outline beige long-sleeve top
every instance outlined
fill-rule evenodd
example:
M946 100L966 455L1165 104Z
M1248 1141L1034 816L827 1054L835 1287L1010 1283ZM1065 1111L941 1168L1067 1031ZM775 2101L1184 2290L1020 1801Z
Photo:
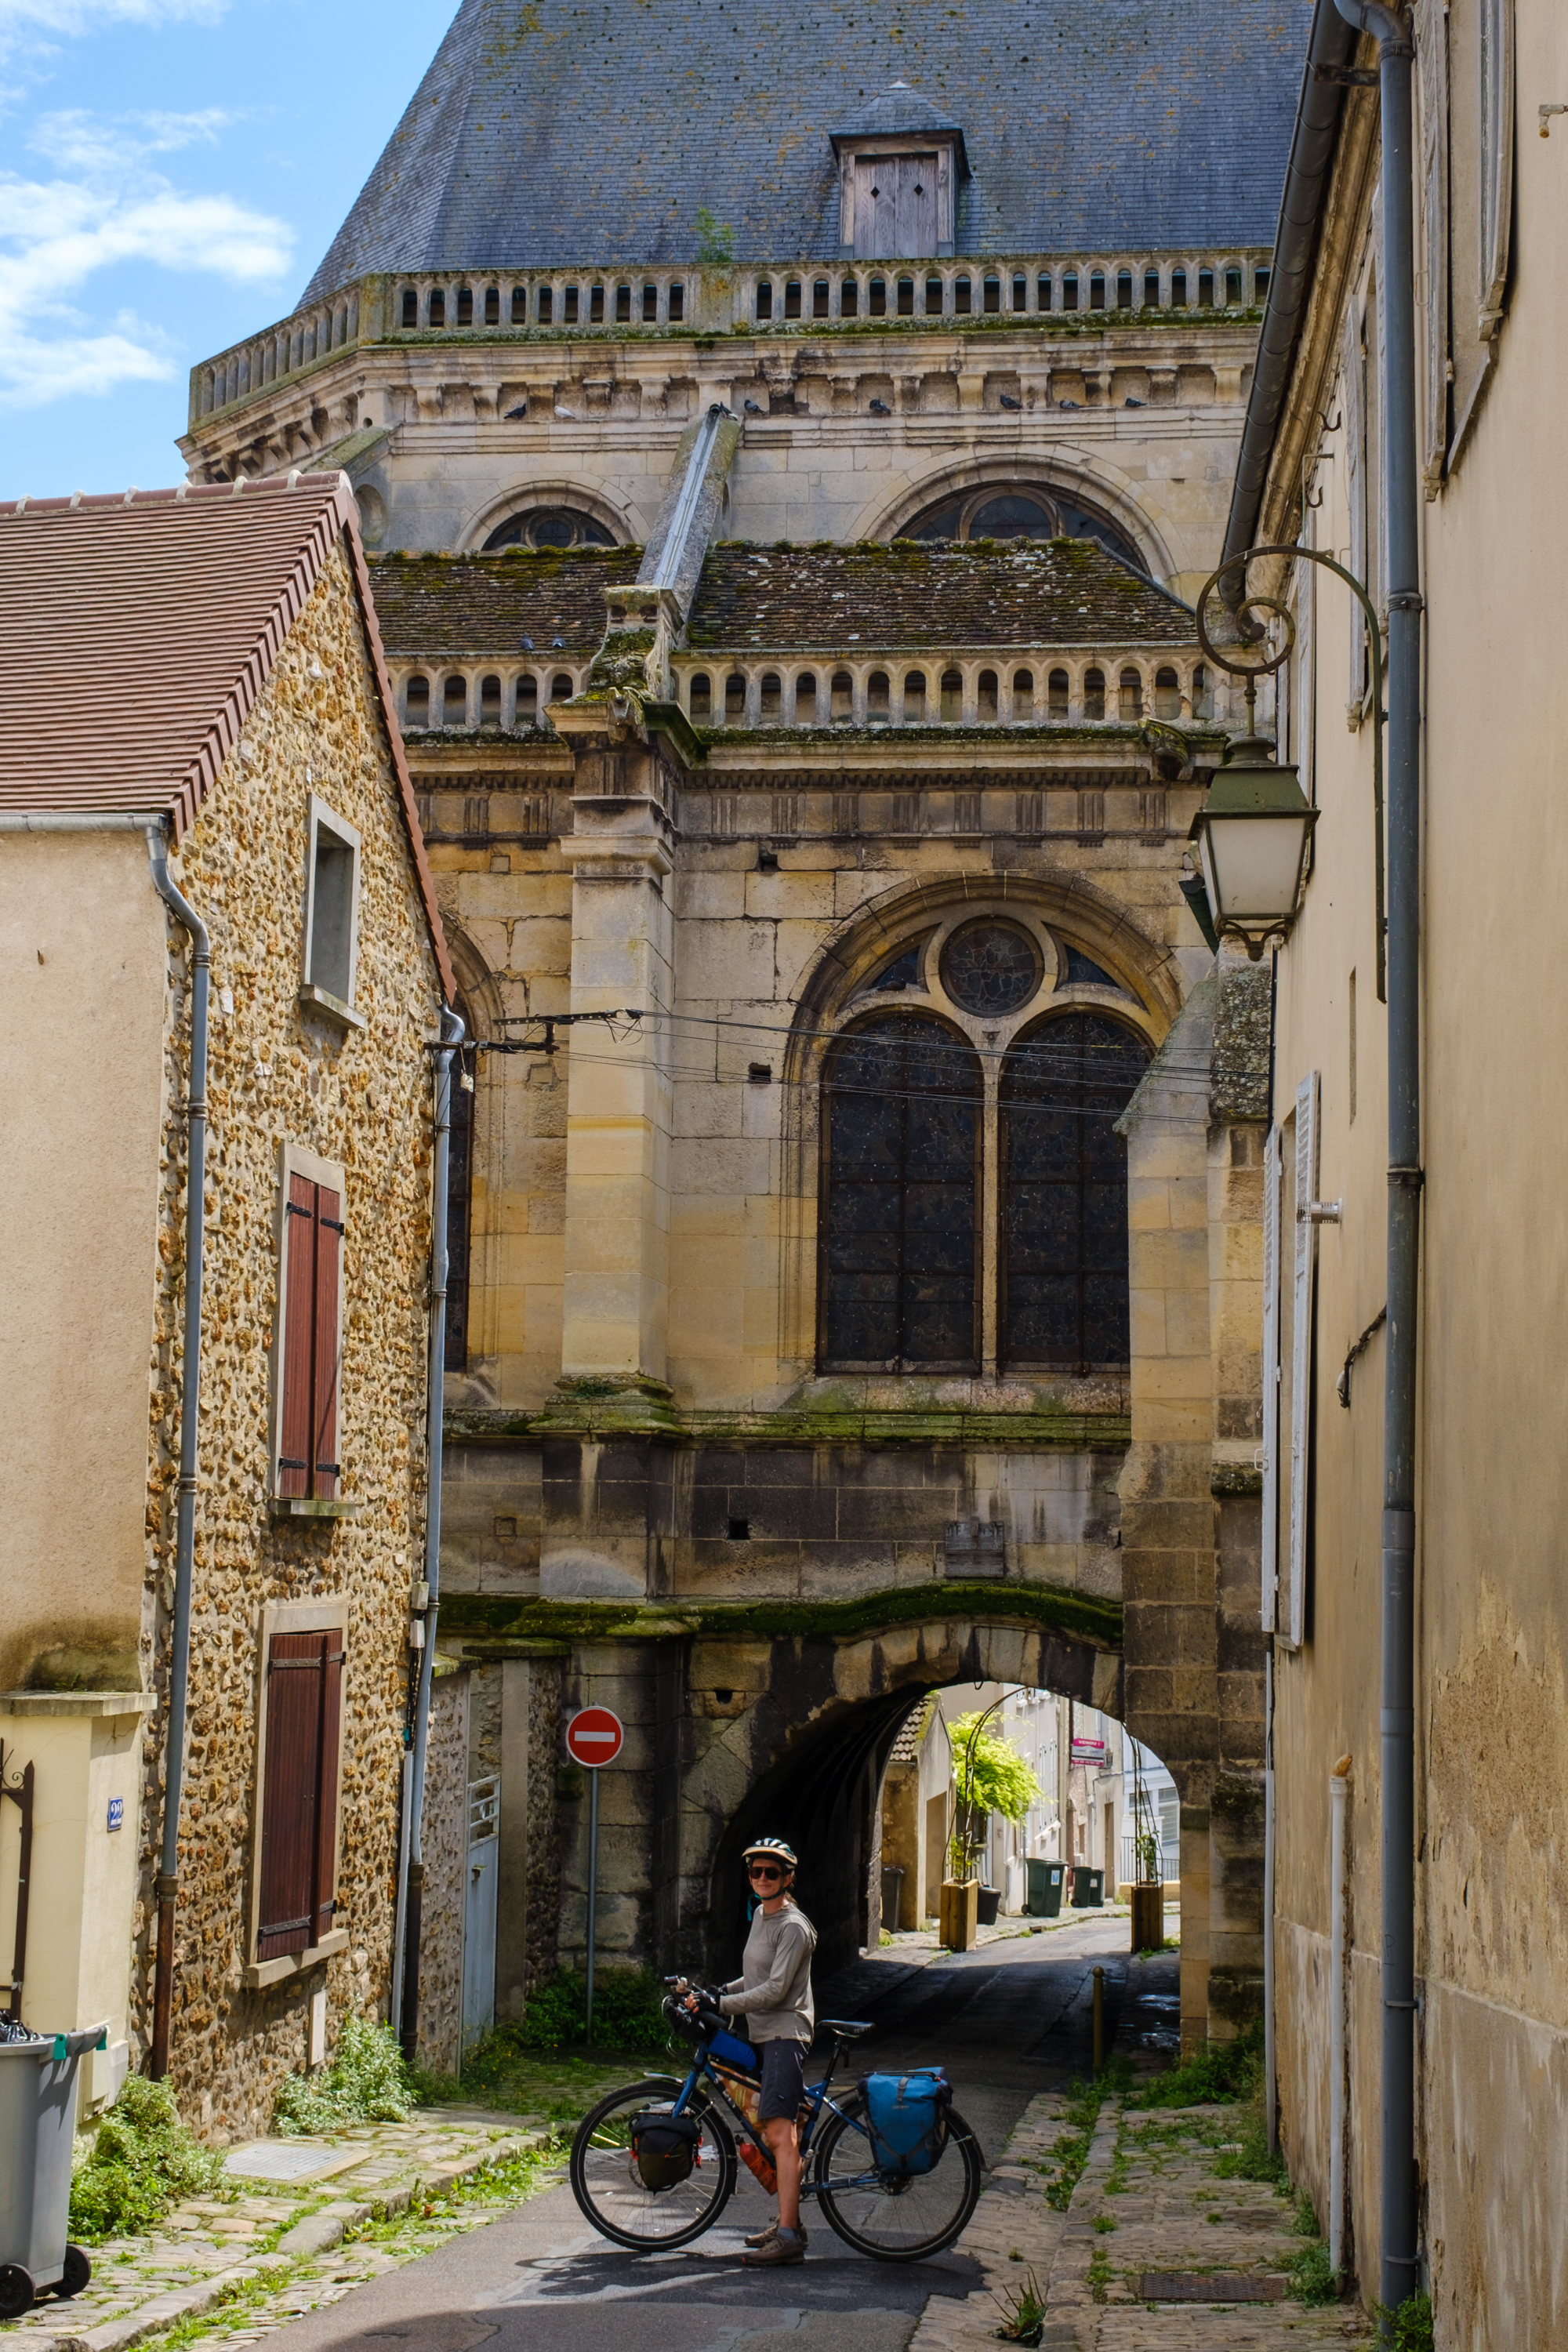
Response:
M816 2029L810 1979L811 1963L817 1939L815 1927L793 1901L786 1898L779 1911L770 1916L760 1906L754 1914L742 1956L742 1976L723 1987L719 2006L726 2016L745 2016L752 2042L788 2038L810 2043Z

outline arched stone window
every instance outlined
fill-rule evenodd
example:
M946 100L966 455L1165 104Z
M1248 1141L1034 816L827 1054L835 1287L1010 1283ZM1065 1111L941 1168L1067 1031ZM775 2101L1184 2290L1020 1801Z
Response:
M982 1097L979 1060L965 1040L945 1024L917 1012L876 1015L835 1046L825 1076L819 1353L826 1369L973 1371L979 1358L977 1218Z
M942 498L900 528L899 536L921 541L967 541L973 539L1048 539L1060 536L1090 539L1146 577L1149 568L1130 535L1097 508L1055 488L1030 483L1001 484Z
M582 546L610 547L616 544L612 533L592 515L568 506L539 508L514 514L489 533L484 543L484 551L494 551L515 545L554 551Z
M1130 1360L1126 1151L1114 1126L1147 1066L1148 1044L1129 1026L1098 1013L1068 1011L1030 1029L1006 1059L1001 1083L1000 1357L1007 1365L1087 1373L1123 1369Z

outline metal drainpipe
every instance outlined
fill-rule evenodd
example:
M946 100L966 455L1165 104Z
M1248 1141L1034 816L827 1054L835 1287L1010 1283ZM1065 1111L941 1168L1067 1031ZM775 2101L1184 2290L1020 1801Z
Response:
M1411 86L1414 48L1408 18L1373 0L1335 0L1341 16L1378 43L1381 112L1386 511L1388 529L1387 799L1388 1186L1384 1507L1382 1542L1382 1992L1381 2302L1391 2313L1415 2292L1418 2281L1418 2203L1415 2126L1415 1574L1417 1301L1421 1171L1419 1076L1420 688L1419 495L1416 448L1412 123Z
M417 2043L423 1881L422 1822L434 1652L438 1611L443 1444L445 1317L447 1275L447 1193L452 1062L466 1026L458 1013L444 1006L441 1016L441 1049L436 1056L430 1310L427 1387L427 1490L423 1612L423 1645L420 1651L408 1802L408 1861L398 1916L400 1929L395 1963L395 1990L402 1994L395 2020L404 2053L412 2063Z
M161 2080L168 2072L178 1874L178 1838L183 1790L197 1477L202 1327L208 1003L211 957L207 929L169 875L164 831L149 825L146 835L153 885L191 940L192 967L190 1065L188 1087L184 1336L174 1603L164 1755L164 1784L161 1861L155 1883L157 1918L151 2074Z

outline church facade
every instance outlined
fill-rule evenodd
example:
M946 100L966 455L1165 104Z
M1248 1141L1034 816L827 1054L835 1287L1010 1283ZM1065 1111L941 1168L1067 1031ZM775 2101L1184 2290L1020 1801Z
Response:
M500 2009L584 1942L586 1806L559 1746L562 1714L591 1699L623 1715L628 1767L606 1791L599 1930L612 1949L674 1963L727 1950L740 1843L764 1825L802 1843L827 1956L876 1938L881 1769L918 1693L959 1679L1035 1683L1125 1717L1181 1788L1184 2034L1233 2032L1257 2000L1262 1643L1227 1593L1256 1591L1258 1233L1268 992L1204 942L1182 887L1189 824L1239 719L1198 640L1190 599L1216 558L1268 275L1306 12L1179 8L1153 48L1142 8L1099 10L1090 37L976 0L935 32L823 28L658 8L629 60L619 13L467 4L297 312L194 372L185 457L200 479L340 464L359 499L384 638L469 1034L457 1140L441 1646L463 1681L470 1759L500 1777ZM679 142L615 98L616 71L688 90Z

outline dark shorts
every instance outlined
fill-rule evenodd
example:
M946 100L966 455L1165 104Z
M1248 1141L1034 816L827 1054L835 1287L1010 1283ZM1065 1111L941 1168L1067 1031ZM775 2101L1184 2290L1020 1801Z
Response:
M774 2039L757 2044L761 2063L761 2086L758 2112L760 2125L777 2118L795 2119L804 2099L804 2065L807 2044L795 2039Z

